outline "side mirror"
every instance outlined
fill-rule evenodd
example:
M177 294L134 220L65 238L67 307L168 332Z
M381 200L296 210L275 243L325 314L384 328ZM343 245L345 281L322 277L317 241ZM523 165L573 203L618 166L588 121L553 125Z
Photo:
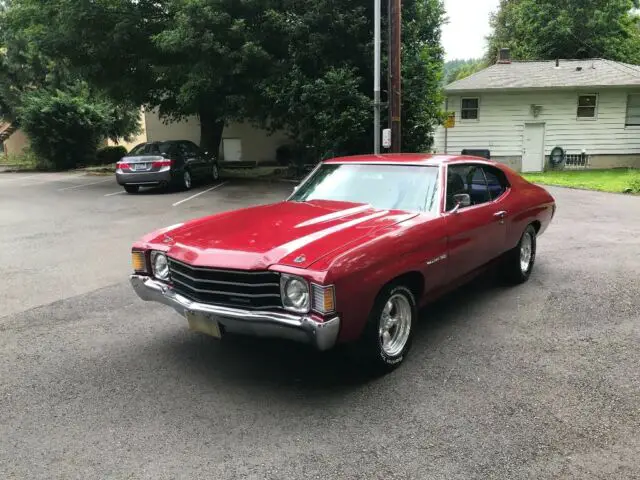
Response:
M456 213L460 208L464 208L470 206L471 204L471 199L469 194L464 193L462 194L454 194L453 199L456 204L456 205L452 211L452 213Z

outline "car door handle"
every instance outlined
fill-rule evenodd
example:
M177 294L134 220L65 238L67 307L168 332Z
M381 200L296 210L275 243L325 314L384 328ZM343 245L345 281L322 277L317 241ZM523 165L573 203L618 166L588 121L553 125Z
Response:
M506 217L507 213L506 211L499 211L494 214L494 218L495 217L499 219L504 219Z

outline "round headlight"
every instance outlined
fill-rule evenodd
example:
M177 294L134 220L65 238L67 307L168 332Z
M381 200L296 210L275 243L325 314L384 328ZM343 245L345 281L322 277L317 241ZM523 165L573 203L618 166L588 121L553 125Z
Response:
M168 263L167 258L163 253L156 252L153 257L152 263L153 269L153 273L155 277L161 280L169 280L169 267Z
M290 309L300 311L305 311L309 309L309 290L308 283L303 279L295 277L284 277L283 296L284 306Z

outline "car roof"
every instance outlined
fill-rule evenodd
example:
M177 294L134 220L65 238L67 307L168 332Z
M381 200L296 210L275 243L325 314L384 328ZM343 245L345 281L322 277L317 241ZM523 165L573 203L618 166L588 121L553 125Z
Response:
M405 153L399 154L383 154L377 155L373 154L338 157L323 161L328 164L349 163L357 163L368 164L372 163L387 164L421 165L438 166L446 164L451 164L468 162L481 163L492 165L497 165L495 162L489 161L484 158L465 155L422 154Z

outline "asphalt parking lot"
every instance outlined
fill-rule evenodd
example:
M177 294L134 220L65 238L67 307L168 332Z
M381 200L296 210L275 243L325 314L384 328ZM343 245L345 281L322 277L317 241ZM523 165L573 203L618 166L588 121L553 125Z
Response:
M138 300L128 284L130 243L147 231L210 213L280 200L292 190L290 184L231 181L216 185L200 185L190 192L123 194L112 177L91 177L74 174L0 174L0 478L85 478L410 479L630 479L640 476L640 197L549 188L560 206L555 221L539 242L537 266L528 285L504 288L489 274L424 310L411 355L401 369L383 378L368 381L352 369L341 352L319 354L294 344L238 338L220 343L187 330L181 318L167 308Z

